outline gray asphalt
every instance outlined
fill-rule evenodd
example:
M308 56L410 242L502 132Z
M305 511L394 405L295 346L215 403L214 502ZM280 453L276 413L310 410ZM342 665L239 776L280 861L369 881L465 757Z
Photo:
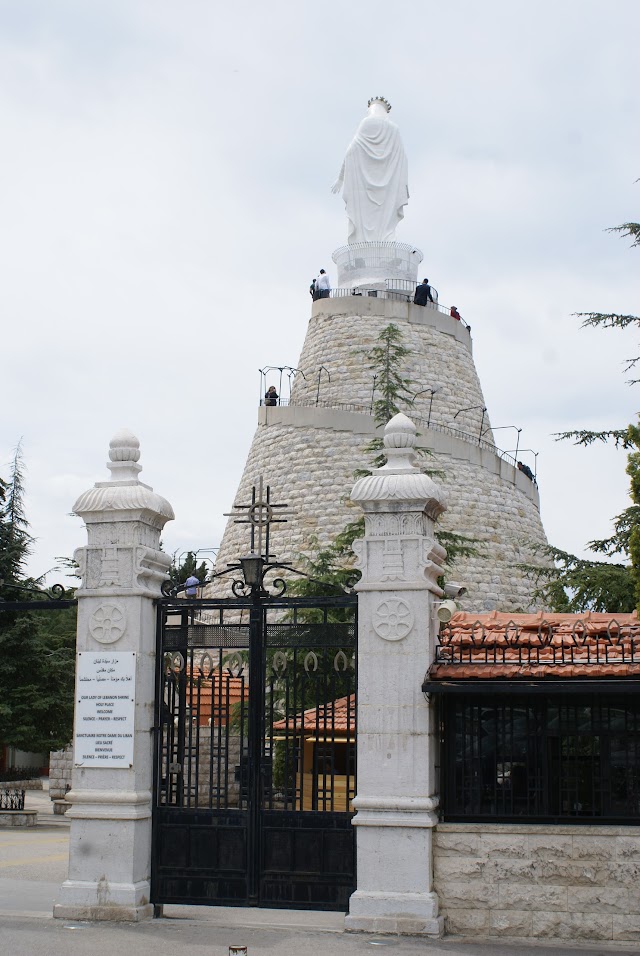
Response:
M462 940L454 937L436 941L412 937L381 937L371 934L352 934L342 931L342 914L237 908L166 906L163 918L139 924L68 921L52 919L52 909L61 882L66 878L69 828L65 818L53 816L47 791L27 794L27 807L38 809L38 827L0 829L0 953L4 956L187 956L228 956L230 945L247 945L249 956L359 956L392 953L396 956L558 956L640 956L640 944L525 945L515 940Z

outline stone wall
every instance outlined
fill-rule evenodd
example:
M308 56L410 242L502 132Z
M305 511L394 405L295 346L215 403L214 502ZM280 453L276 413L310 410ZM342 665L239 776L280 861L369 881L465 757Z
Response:
M235 501L250 501L251 487L262 474L269 483L273 502L286 502L293 513L287 523L273 526L271 547L278 559L301 566L301 554L309 551L314 536L325 546L350 521L360 518L360 511L348 500L356 468L366 468L371 458L363 449L378 432L370 416L317 408L263 408ZM527 545L547 543L540 519L537 489L526 477L491 452L468 442L430 430L419 437L418 444L431 449L435 458L426 465L443 473L437 480L446 488L450 506L438 525L478 540L479 555L457 561L453 577L466 583L470 592L459 602L462 609L471 611L526 610L532 608L531 583L517 566L531 558ZM218 566L223 567L249 548L247 525L228 523L218 556ZM229 594L230 581L222 577L210 594Z
M473 359L470 331L459 322L433 308L416 306L407 302L364 297L347 297L318 300L314 305L298 366L304 374L296 376L291 393L291 402L315 401L317 395L318 369L324 365L332 379L321 373L319 400L331 403L354 403L369 407L372 397L373 373L365 356L376 345L379 334L388 324L395 324L402 333L402 344L411 351L403 362L402 375L412 381L411 391L415 393L428 388L437 389L431 408L431 420L443 424L452 422L461 409L470 409L457 415L454 425L474 436L479 435L484 399ZM419 395L409 415L426 421L429 416L430 394ZM485 411L483 431L490 425ZM492 442L492 434L489 430L484 437Z
M73 756L72 746L70 745L63 750L55 751L50 753L49 773L49 791L51 800L63 800L67 791L71 789L72 776Z
M552 940L640 940L640 828L599 826L440 824L436 829L434 843L435 886L439 896L446 932L463 936L506 936Z
M235 500L246 503L251 500L251 487L262 476L271 487L273 502L287 503L292 514L287 523L273 526L271 548L279 560L301 565L301 554L311 551L314 537L324 546L350 521L361 517L349 500L355 470L370 467L371 455L363 449L380 432L369 412L372 396L373 373L363 356L374 346L383 327L396 323L410 352L402 372L413 381L412 390L437 389L431 409L429 392L418 396L415 407L406 410L419 427L418 445L431 449L434 458L425 460L426 470L444 472L440 480L448 491L449 506L441 527L478 540L479 555L459 561L450 576L467 584L470 592L460 604L463 610L482 612L494 610L523 611L534 608L533 584L517 567L531 560L529 545L546 545L536 486L496 453L479 379L474 365L469 329L435 308L423 308L399 300L351 296L315 301L298 367L305 374L295 376L290 407L260 408L258 425ZM248 528L229 520L217 557L220 569L248 549ZM208 597L229 594L230 582L222 577L208 592ZM318 395L318 371L321 365L328 369L331 381L323 371Z
M236 770L240 765L240 758L243 747L246 755L247 743L236 733L226 734L224 727L218 740L218 731L207 726L200 726L198 730L197 758L195 751L195 739L190 745L188 732L185 744L187 753L192 753L191 757L187 759L183 779L186 802L190 805L196 803L202 807L208 807L210 802L215 807L219 798L222 806L234 807L239 805L240 781L236 776ZM213 750L213 773L211 768ZM220 785L219 795L217 789L218 781Z

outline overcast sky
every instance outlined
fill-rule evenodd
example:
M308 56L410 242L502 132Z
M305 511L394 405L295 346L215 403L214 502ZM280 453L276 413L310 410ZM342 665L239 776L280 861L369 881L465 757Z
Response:
M162 537L169 552L218 546L255 429L261 366L297 364L310 311L309 280L324 266L335 281L330 253L347 240L343 201L329 191L370 95L386 95L408 152L411 199L396 237L424 250L424 268L446 305L455 303L472 327L476 363L493 426L522 426L521 447L536 450L544 526L551 543L582 554L586 541L610 533L610 519L628 503L624 452L554 443L553 433L564 429L624 425L637 414L639 391L625 385L624 359L638 351L635 331L580 330L579 311L640 313L639 252L605 228L640 216L640 133L637 74L640 7L638 0L448 0L411 0L396 6L377 0L213 3L209 0L0 0L0 304L2 320L0 475L20 439L27 468L27 511L37 543L29 570L37 575L86 542L81 520L68 515L79 493L106 477L108 441L120 427L129 427L141 440L143 479L171 501L177 515ZM498 445L513 449L514 430L495 431Z

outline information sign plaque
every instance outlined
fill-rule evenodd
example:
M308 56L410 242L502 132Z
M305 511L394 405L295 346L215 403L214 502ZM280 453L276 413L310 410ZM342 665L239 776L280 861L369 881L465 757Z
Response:
M74 762L76 766L89 767L128 768L133 766L136 652L85 651L78 654L74 739Z

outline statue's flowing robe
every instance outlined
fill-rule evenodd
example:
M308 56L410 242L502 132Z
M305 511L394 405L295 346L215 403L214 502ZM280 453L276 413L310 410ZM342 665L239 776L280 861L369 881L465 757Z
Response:
M344 163L344 177L343 196L349 221L348 244L364 241L390 241L394 239L396 227L404 216L404 207L408 201L408 162L397 126L385 117L368 115L361 122L351 143L348 148Z

